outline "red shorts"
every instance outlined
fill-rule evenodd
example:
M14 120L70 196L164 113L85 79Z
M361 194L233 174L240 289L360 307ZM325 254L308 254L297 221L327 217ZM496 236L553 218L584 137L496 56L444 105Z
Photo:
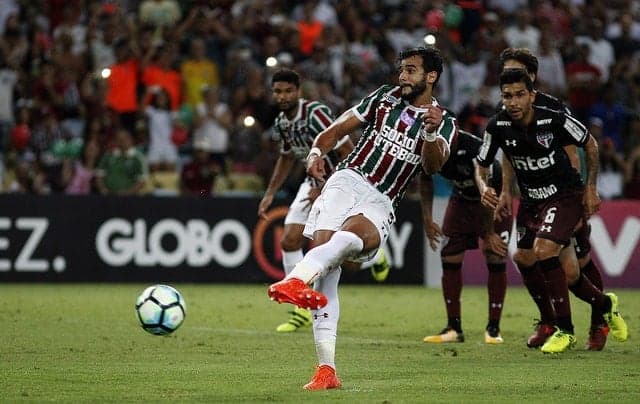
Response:
M550 240L562 245L568 245L574 232L584 215L584 209L582 204L583 190L578 190L561 192L537 203L523 202L520 206L516 221L518 236L517 246L521 249L532 249L535 238L542 238Z
M445 214L442 229L444 234L443 247L441 252L441 256L447 256L456 255L467 250L478 249L478 239L483 237L486 232L484 219L486 211L479 201L470 201L453 196L449 200ZM494 231L508 244L513 221L511 216L500 221L494 221Z

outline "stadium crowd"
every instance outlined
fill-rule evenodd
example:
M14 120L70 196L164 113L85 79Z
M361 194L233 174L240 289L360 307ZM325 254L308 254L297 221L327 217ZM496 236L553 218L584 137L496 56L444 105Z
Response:
M282 65L296 69L303 78L304 97L326 103L337 116L382 83L396 81L396 58L400 49L434 43L446 57L445 69L436 89L439 101L457 114L461 128L480 136L500 97L497 85L500 52L507 47L528 47L539 59L537 87L566 101L577 117L587 125L599 141L601 166L599 189L602 198L640 198L640 2L631 0L376 0L317 0L300 2L288 0L201 1L149 0L0 0L0 192L89 194L220 195L257 194L263 192L278 154L278 140L271 129L277 110L270 96L271 74ZM294 193L303 167L286 188Z

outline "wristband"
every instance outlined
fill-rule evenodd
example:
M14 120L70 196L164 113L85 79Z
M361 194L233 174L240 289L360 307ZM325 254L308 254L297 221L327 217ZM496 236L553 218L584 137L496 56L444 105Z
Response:
M309 160L312 155L317 155L315 156L321 157L322 155L322 151L317 147L312 147L310 150L308 155L306 159Z
M430 142L435 142L437 135L436 131L430 132L429 132L425 129L427 128L423 126L421 130L422 132L422 136L421 136L425 141Z

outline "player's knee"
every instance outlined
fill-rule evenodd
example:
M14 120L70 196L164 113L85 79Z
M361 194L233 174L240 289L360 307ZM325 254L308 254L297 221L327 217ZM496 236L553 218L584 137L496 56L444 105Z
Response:
M281 247L284 251L295 251L303 247L303 235L297 235L290 233L284 233L280 241Z
M342 249L345 254L349 255L356 254L362 252L364 246L364 242L359 236L352 232L342 230L335 232L331 238L331 242L335 244L338 248Z
M529 267L533 266L536 262L536 256L532 250L526 250L518 249L513 256L513 260L518 267Z
M536 257L538 261L541 261L559 255L562 246L550 240L537 238L534 244L534 252Z

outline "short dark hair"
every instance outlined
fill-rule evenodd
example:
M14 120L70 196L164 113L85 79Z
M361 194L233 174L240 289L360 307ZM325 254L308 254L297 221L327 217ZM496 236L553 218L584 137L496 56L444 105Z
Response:
M503 85L517 83L521 82L524 83L528 91L533 91L533 83L529 74L526 70L522 69L506 69L500 74L499 83L501 89Z
M439 75L433 85L437 83L443 70L443 58L440 52L436 47L429 46L427 47L418 47L406 49L400 52L398 57L398 61L404 60L413 56L420 56L422 59L425 72L435 71Z
M300 86L300 78L299 74L295 71L291 69L285 68L281 68L274 73L272 77L272 85L277 82L285 82L293 84L296 88Z
M528 73L537 75L539 63L537 57L533 55L529 49L525 48L505 48L501 53L499 59L503 70L504 69L504 65L507 60L515 60L519 62L524 65Z

